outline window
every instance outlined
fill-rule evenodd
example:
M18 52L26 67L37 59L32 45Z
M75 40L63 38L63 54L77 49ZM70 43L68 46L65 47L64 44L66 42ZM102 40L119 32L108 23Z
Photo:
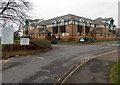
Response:
M61 26L65 25L65 21L66 20L63 19L59 20L60 24L60 26Z
M78 21L80 22L84 22L84 20L82 18Z
M94 26L96 29L96 24Z
M110 22L111 25L114 25L114 21L113 18Z
M105 36L106 38L106 34L105 32Z
M61 33L65 33L66 31L66 26L64 25L65 26L60 26L60 31Z
M102 36L102 33L100 33L100 36Z
M88 35L90 31L90 26L85 26L85 31L86 35Z
M62 36L65 36L65 33L62 33Z
M72 24L74 22L72 21L67 21L70 23L68 24Z
M49 31L48 36L51 36L51 33Z
M58 26L54 27L53 28L53 33L58 33Z
M53 28L54 27L57 26L57 21L55 19L52 23Z
M81 18L78 22L79 25L84 25L84 20Z
M106 29L106 25L104 25L105 27Z
M78 35L81 36L81 32L78 32Z
M81 35L81 33L83 30L83 26L82 25L78 25L78 35Z

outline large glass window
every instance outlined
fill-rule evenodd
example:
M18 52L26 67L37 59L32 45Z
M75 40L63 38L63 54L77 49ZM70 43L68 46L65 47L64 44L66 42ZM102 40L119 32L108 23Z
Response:
M58 26L54 26L56 27L53 27L53 33L58 33Z
M60 26L60 31L61 33L65 33L66 31L66 26L64 25L65 26Z
M85 31L86 35L89 35L90 30L90 26L85 26Z
M58 22L60 22L60 26L61 26L65 25L65 21L66 20L62 19Z
M78 25L78 35L82 35L81 34L83 30L83 26L82 25Z

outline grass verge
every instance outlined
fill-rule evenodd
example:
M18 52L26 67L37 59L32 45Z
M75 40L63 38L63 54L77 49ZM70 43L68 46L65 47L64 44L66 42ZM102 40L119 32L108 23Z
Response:
M52 49L51 48L51 44L50 41L43 39L31 39L30 41L30 45L26 46L25 47L18 44L18 41L16 41L16 42L12 47L12 51L10 47L12 46L9 45L4 45L5 47L4 46L4 51L2 53L2 58L16 57L14 56L18 55L17 56L21 55L25 55L30 54L41 52L48 50Z
M94 43L104 42L108 42L119 41L117 40L95 40Z
M43 50L29 50L17 51L8 52L4 52L2 53L2 57L5 59L12 57L19 56L25 56L31 54L39 53L47 51L52 49L51 46L50 48Z
M115 63L117 64L114 64L110 72L110 83L115 83L119 85L120 85L120 59Z
M81 43L77 41L58 41L58 44L74 44L72 45L77 44L92 44L99 43L110 42L119 41L117 40L95 40L94 42L88 43Z
M58 41L58 44L78 44L78 41Z

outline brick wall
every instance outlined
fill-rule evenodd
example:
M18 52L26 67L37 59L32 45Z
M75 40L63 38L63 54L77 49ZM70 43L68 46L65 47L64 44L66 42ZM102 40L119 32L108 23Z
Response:
M69 38L73 38L73 40L77 40L83 37L89 37L93 37L94 39L101 40L108 40L106 39L111 40L116 38L116 36L114 35L108 35L109 30L106 28L96 27L98 28L93 27L90 27L90 33L92 30L97 29L99 29L107 34L105 35L104 33L101 37L101 34L92 34L92 36L91 35L91 33L88 34L90 35L86 36L85 35L85 26L83 26L83 30L81 34L82 35L78 35L78 25L73 24L70 24L66 25L66 30L65 34L65 36L62 36L62 33L60 31L60 26L58 26L58 33L54 33L55 36L60 36L61 40L68 40ZM36 33L43 29L44 28L35 28L35 29L28 31L33 33L35 34L30 37L37 38L46 38L47 37L46 33L43 37L43 35L37 35ZM47 27L49 28L45 28L52 33L53 33L53 28L51 27ZM66 35L66 34L70 34L68 35Z

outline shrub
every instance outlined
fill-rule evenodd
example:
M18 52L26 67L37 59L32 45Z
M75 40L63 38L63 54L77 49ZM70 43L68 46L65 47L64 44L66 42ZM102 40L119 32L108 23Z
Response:
M73 38L67 38L69 39L66 41L70 42L68 41L73 41Z
M48 40L52 43L50 44L57 44L58 43L56 38L54 34L53 35L46 38ZM60 39L59 37L58 40Z
M36 44L38 49L46 49L50 47L51 47L51 42L49 40L43 39L34 39L30 41L32 42L30 43Z
M18 39L23 38L27 38L34 39L30 36L22 36Z
M26 50L38 50L36 49L43 50L51 47L51 45L50 41L43 39L33 39L30 41L30 45L21 45L17 44L9 45L3 45L3 46L2 50L5 51L13 51Z
M86 38L86 43L90 43L94 42L94 39L90 37L88 38Z
M58 42L54 40L50 42L52 43L50 44L57 44Z

